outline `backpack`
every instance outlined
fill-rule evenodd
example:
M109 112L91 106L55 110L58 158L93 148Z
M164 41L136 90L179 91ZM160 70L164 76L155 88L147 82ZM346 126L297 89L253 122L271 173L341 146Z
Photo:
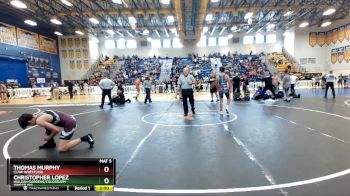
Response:
M284 92L283 91L279 91L276 96L278 98L283 98L284 96Z

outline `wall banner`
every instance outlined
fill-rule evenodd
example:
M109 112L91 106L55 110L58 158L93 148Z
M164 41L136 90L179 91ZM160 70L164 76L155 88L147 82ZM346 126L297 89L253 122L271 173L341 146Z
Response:
M326 44L329 45L331 44L332 40L332 31L328 31L327 33L326 31Z
M87 69L89 68L89 60L84 60L84 68Z
M26 48L34 49L35 50L39 50L39 35L35 33L18 28L17 29L17 34L18 46Z
M310 46L314 47L317 43L317 32L310 32L309 35L309 42Z
M344 59L344 47L341 47L337 49L337 59L339 63L343 63L342 62Z
M318 32L317 39L317 44L321 47L325 44L326 40L325 42L326 34L325 32Z
M82 61L81 60L77 60L76 65L77 63L77 68L80 69L82 68Z
M75 69L75 62L76 61L72 60L70 62L70 67L72 70Z
M80 45L80 38L75 38L75 47L78 47L79 49Z
M74 44L73 42L73 38L68 38L67 41L68 39L67 43L68 41L68 47L72 48Z
M66 39L62 39L60 40L61 44L61 48L66 48L67 44Z
M345 49L345 53L344 58L347 63L350 62L350 45L348 46L346 46Z
M346 34L347 35L345 35L347 40L350 40L350 24L347 24L346 27L346 31L345 29Z
M39 38L39 42L40 50L44 52L47 52L53 54L57 54L57 47L56 40L43 36L40 35Z
M335 45L338 40L338 29L334 29L333 28L332 39L333 45L334 43Z
M332 49L331 52L331 61L334 65L337 61L337 49Z
M338 30L338 39L341 43L345 38L345 26L341 26L343 27L339 27Z
M15 26L10 25L3 23L0 22L0 42L3 43L13 45L17 45L16 28Z

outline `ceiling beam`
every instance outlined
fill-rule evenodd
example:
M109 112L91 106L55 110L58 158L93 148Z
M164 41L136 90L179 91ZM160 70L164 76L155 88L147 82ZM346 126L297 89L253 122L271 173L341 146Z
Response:
M182 0L174 0L174 4L175 14L177 19L178 29L179 38L182 44L184 45L185 43L185 36L183 26L184 21L182 16L183 16Z
M88 15L92 15L97 14L102 16L103 15L124 15L128 16L133 15L153 15L160 14L169 15L173 13L174 12L170 9L167 9L163 8L158 10L156 9L145 10L141 9L131 10L127 9L119 10L96 10L95 13L93 13L89 10L83 10L82 12L76 11L78 10L73 10L70 12L59 12L58 15L61 16L71 16Z

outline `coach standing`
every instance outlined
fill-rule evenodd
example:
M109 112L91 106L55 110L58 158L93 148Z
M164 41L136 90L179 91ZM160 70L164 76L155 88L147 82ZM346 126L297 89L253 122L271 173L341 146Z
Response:
M182 91L184 114L185 118L188 114L188 103L187 99L189 99L190 105L191 105L192 113L195 114L194 102L194 98L192 85L196 84L196 81L194 77L190 74L189 73L189 68L184 68L183 70L183 74L179 77L178 81L178 85L179 85Z
M102 96L101 105L99 106L102 110L103 108L106 94L108 96L110 103L112 103L111 92L115 85L115 83L104 75L104 77L99 83L99 85L102 91ZM113 108L113 104L111 104L111 108Z

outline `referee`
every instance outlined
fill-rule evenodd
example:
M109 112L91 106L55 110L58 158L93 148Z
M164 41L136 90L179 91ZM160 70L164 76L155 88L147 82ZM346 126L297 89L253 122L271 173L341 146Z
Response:
M103 108L105 99L106 95L107 95L111 104L111 108L113 108L112 100L111 95L111 90L114 88L115 84L113 81L106 77L106 75L104 75L104 77L99 83L99 85L102 91L102 96L101 105L99 106L102 110Z
M191 106L192 113L195 114L194 102L194 98L192 85L196 84L196 81L194 77L190 74L189 73L189 68L184 68L183 70L183 74L179 77L178 81L178 85L179 85L182 91L183 105L184 111L184 115L185 117L188 116L188 104L187 100L188 98Z

